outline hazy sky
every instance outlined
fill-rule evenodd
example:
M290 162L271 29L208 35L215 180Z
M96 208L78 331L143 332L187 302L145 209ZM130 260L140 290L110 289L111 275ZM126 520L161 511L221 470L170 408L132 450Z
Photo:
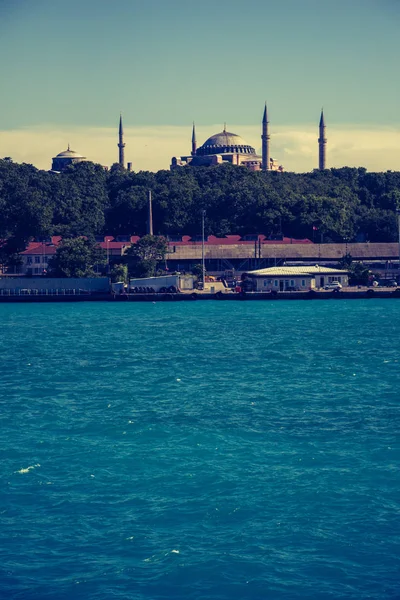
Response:
M51 156L64 149L68 144L83 154L107 165L117 159L115 134L121 110L127 134L126 158L134 160L134 170L168 168L171 156L190 152L191 122L196 121L199 144L210 134L222 129L223 123L260 149L259 126L265 99L269 102L272 154L290 170L309 170L317 166L317 127L320 109L324 105L328 139L328 166L365 165L371 170L400 169L400 75L400 0L120 0L114 3L101 0L0 0L0 154L49 168Z

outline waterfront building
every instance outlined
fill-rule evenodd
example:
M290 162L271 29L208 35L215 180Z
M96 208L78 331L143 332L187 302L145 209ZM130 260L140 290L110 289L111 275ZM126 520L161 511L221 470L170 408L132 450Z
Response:
M58 246L62 240L61 236L53 236L48 238L30 242L25 250L20 253L21 262L16 271L17 274L32 276L39 276L46 275L49 261L55 255ZM121 257L123 256L126 250L132 243L136 243L140 238L137 236L118 236L115 238L112 236L99 236L96 240L99 246L105 251L107 259L110 263L120 262Z
M317 265L313 266L286 266L265 268L247 272L245 275L252 283L252 291L303 291L317 288L323 288L328 284L339 283L344 287L348 287L348 271Z
M300 267L307 270L318 264L320 274L323 267L334 268L340 258L349 252L354 260L361 262L380 275L382 279L395 280L398 276L398 243L343 243L315 244L307 239L302 240L293 238L269 239L262 235L252 235L246 236L230 235L220 238L210 235L205 238L204 247L205 266L208 273L219 274L226 272L239 273L270 268L285 268ZM166 261L169 271L189 272L202 261L202 243L201 236L194 237L186 236L170 236ZM55 253L61 239L58 235L43 241L32 241L20 255L22 264L7 271L9 273L27 274L32 276L45 274L49 260ZM96 236L97 243L104 249L110 264L119 263L127 248L139 240L138 236L121 235L116 237L110 236Z

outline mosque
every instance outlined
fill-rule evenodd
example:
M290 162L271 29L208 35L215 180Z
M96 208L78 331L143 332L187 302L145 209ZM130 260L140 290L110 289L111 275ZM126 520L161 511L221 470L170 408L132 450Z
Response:
M279 165L277 161L270 157L270 146L269 123L267 110L267 106L265 105L262 123L262 156L258 155L253 147L247 144L239 135L226 131L226 124L222 132L210 136L198 149L197 146L195 126L193 123L192 140L192 150L190 155L177 157L172 157L170 169L173 169L187 165L196 166L204 166L217 165L225 163L229 163L236 166L243 166L253 171L266 170L284 171L283 166Z
M72 164L74 164L88 160L88 159L75 151L70 149L70 145L68 144L67 150L61 152L52 158L52 172L58 173L63 171ZM118 145L119 151L118 163L123 167L125 166L125 159L124 154L125 144L123 140L123 131L122 116L120 116L119 129L119 141ZM132 163L128 162L127 165L127 170L131 171L132 167Z
M270 138L267 105L265 104L262 122L262 155L258 155L253 147L248 145L238 134L227 132L225 126L223 131L213 135L206 140L203 145L197 148L195 125L193 123L192 140L192 150L190 155L172 158L170 168L173 169L185 166L206 166L227 163L248 168L253 171L274 171L283 172L285 168L270 156ZM323 111L321 111L319 127L319 170L324 170L326 166L326 148L327 140L325 136L325 125Z
M70 149L70 145L68 144L67 150L60 152L57 156L52 158L52 172L60 172L65 170L69 165L85 161L88 159L75 151Z
M217 165L226 163L247 168L253 171L274 171L283 172L285 168L270 156L270 138L267 105L265 104L262 122L262 155L258 155L253 147L247 144L239 135L226 131L226 125L222 132L212 135L201 146L197 147L195 126L193 123L192 138L192 149L190 155L171 158L171 170L189 165L192 167ZM52 171L57 172L64 171L69 165L88 160L83 156L70 149L69 144L67 150L60 153L52 159ZM326 148L327 140L323 109L320 116L318 141L319 149L319 170L326 170ZM118 161L119 165L125 168L125 148L122 119L120 115L119 130L119 141L117 145L119 150ZM132 163L127 163L126 169L132 171Z

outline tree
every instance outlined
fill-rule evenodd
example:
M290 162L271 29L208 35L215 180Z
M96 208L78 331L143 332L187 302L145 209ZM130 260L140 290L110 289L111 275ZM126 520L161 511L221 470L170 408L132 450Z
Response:
M155 276L158 262L164 262L167 253L168 243L165 237L159 236L146 235L139 240L128 249L125 256L128 258L129 264L129 270L131 274L137 277L144 277Z
M128 269L126 264L115 264L111 270L110 275L112 283L121 282L127 283L128 279Z
M202 279L203 275L203 268L202 264L196 264L192 269L192 274L198 278L199 280ZM206 274L205 272L204 274Z
M99 165L89 162L81 162L69 166L66 171L58 175L60 187L54 209L54 232L59 235L77 236L82 235L86 236L95 235L101 232L104 226L105 220L104 214L108 206L108 199L106 185L107 176L104 168Z
M338 267L341 269L348 270L349 272L349 285L368 285L371 272L363 263L359 262L353 262L351 254L347 252L338 263Z
M268 237L280 234L295 238L311 238L314 226L318 231L318 240L339 242L366 239L372 242L397 242L396 210L400 207L400 172L368 173L362 168L340 168L301 174L269 172L252 172L245 168L225 164L213 167L197 167L156 172L129 172L115 164L107 171L99 165L86 161L69 166L64 173L57 174L41 171L28 164L19 164L7 159L0 159L0 238L3 242L0 254L0 261L7 265L34 237L58 235L64 237L94 236L98 234L125 235L145 235L148 214L148 190L153 191L153 226L155 232L167 235L199 235L201 231L201 211L206 210L207 233L219 236L230 234L264 234ZM150 262L145 270L154 268Z
M103 249L90 239L81 237L77 238L64 239L58 247L55 256L49 261L48 270L49 277L91 277L98 276L98 271L105 267L106 263L106 255Z

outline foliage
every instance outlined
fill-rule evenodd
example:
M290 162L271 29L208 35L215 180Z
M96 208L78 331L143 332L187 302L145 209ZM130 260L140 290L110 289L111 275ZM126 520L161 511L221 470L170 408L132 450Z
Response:
M369 283L371 271L362 263L360 262L355 262L350 266L349 273L349 285L366 285Z
M196 264L192 269L192 274L196 276L198 279L202 279L203 275L203 268L202 264ZM206 276L206 271L204 273Z
M153 192L153 226L156 233L168 236L201 234L201 212L206 209L206 233L216 235L261 233L271 237L283 234L289 237L313 239L317 242L369 241L374 242L397 242L396 209L400 208L400 172L369 173L363 168L345 168L299 174L292 173L256 172L226 164L214 167L190 167L168 171L132 173L114 164L108 172L99 165L87 162L71 165L65 172L58 174L38 170L31 165L13 163L11 159L2 159L0 163L0 239L5 240L0 249L0 262L9 263L33 237L60 235L64 237L94 236L100 234L145 236L147 229L148 190Z
M351 254L348 253L342 257L338 264L339 268L349 271L349 285L366 285L369 283L370 275L370 270L361 262L353 262Z
M130 274L136 277L145 277L154 276L156 273L158 263L165 262L168 246L167 240L164 236L145 235L127 250L125 257L126 256L129 262L129 268Z
M58 247L55 256L49 261L48 268L48 276L53 277L91 277L98 276L101 271L106 265L106 256L104 250L92 240L80 237L81 238L71 238L63 240Z
M348 270L350 269L353 262L352 256L350 253L346 253L339 261L338 264L338 268L341 269Z
M128 268L126 264L115 264L111 270L110 275L112 283L121 282L127 283L128 279Z

